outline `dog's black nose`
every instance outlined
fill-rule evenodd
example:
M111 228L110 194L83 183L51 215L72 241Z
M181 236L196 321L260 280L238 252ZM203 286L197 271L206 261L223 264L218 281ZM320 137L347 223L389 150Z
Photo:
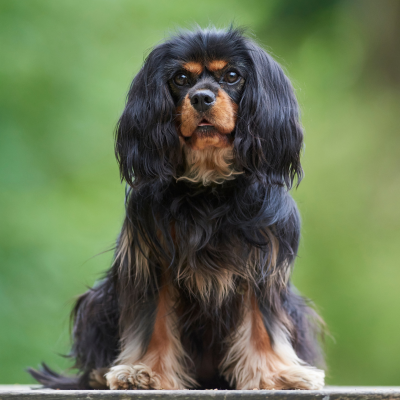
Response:
M215 102L216 98L213 92L209 90L205 89L203 90L199 90L194 93L191 97L190 100L192 105L197 111L202 112L203 112L209 109Z

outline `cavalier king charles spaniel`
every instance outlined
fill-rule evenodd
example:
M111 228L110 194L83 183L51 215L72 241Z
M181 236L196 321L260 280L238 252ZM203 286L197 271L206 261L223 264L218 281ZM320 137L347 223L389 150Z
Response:
M324 384L324 371L315 367L322 359L317 338L323 322L291 284L290 277L299 245L300 219L296 205L288 191L303 178L300 161L303 139L297 100L290 82L277 62L238 28L224 30L210 29L179 33L153 49L131 84L126 105L118 124L115 136L115 152L122 178L127 183L125 219L116 246L112 267L101 281L78 298L73 311L73 343L70 355L75 361L77 376L61 376L43 364L40 371L30 369L30 373L46 387L64 389L182 389L199 388L254 389L321 389Z

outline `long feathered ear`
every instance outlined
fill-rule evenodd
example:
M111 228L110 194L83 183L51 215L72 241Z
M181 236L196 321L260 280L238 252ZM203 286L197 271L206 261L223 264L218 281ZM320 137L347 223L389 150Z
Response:
M165 65L166 50L164 45L160 45L151 52L140 71L133 80L128 94L127 103L117 127L115 138L115 152L120 168L121 179L125 179L129 185L137 187L147 183L164 183L171 180L175 175L175 170L180 154L179 138L174 123L174 103L168 88L166 79L164 75L162 66Z
M277 62L263 50L252 42L247 41L250 65L245 87L239 107L239 117L235 137L236 160L250 176L254 176L264 184L277 183L291 188L296 177L300 183L302 176L302 168L300 162L300 153L302 148L303 138L302 129L299 120L299 113L298 104L291 83Z

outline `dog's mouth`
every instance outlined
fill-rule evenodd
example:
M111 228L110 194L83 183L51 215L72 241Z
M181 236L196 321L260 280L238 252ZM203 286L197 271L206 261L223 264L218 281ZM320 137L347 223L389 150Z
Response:
M221 136L221 134L215 126L215 125L205 118L202 118L197 124L197 125L194 130L190 136L183 136L185 143L190 144L188 143L193 144L198 140L200 140L208 137L217 136Z
M210 122L205 119L202 119L198 125L199 127L206 126L213 126Z
M208 120L204 118L198 123L198 124L191 137L196 136L198 140L199 139L203 137L210 137L214 135L219 135L221 134L217 128L216 129L215 125Z
M227 147L231 145L233 141L233 136L230 134L226 134L220 133L216 127L211 123L204 119L198 123L197 127L194 131L191 136L183 137L185 145L189 146L194 150L201 150L208 147Z
M233 142L233 132L227 133L221 132L220 127L218 123L214 124L212 121L205 118L202 118L195 126L190 136L186 136L180 135L183 140L183 143L194 150L202 150L206 148L213 147L220 148L231 147Z

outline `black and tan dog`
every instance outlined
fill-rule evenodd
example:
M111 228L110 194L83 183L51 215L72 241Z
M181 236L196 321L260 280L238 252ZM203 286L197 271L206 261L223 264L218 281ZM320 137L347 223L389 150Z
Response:
M210 29L180 33L154 48L132 83L125 108L118 124L115 141L115 150L122 177L127 183L126 216L116 247L114 263L103 280L80 297L74 309L73 347L70 354L80 372L77 377L62 377L44 365L41 371L30 370L33 377L48 387L67 389L109 388L114 389L180 389L202 387L242 389L320 389L324 384L324 372L314 367L320 353L316 338L318 317L291 285L290 276L299 244L300 220L296 206L289 192L295 181L299 182L302 176L300 161L303 137L297 102L290 82L278 64L239 29L218 30Z

